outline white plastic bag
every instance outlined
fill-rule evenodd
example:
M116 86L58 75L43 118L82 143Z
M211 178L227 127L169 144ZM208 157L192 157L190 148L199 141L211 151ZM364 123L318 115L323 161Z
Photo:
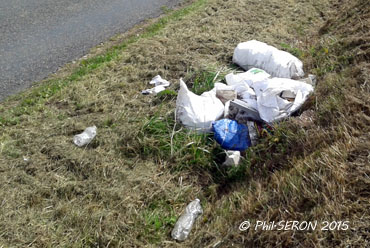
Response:
M216 97L216 90L212 90L204 93L200 96L199 96L188 90L186 85L181 78L180 81L180 89L178 93L176 104L176 116L177 120L181 122L185 127L201 132L211 132L212 122L222 117L224 112L224 106L222 102Z
M298 110L307 99L310 93L313 92L313 87L306 83L300 81L283 78L273 78L271 79L267 79L263 81L254 83L253 87L257 96L257 107L260 117L265 121L269 123L280 120L289 116L294 112Z
M274 77L285 78L299 78L304 76L303 63L299 59L287 52L279 50L277 48L270 46L265 43L254 40L241 43L235 48L233 58L233 62L237 64L244 69L247 70L251 69L252 67L256 67L264 70L270 74Z

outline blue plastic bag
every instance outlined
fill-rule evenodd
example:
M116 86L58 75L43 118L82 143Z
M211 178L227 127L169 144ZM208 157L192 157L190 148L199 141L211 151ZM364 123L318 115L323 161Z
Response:
M230 150L245 151L250 145L251 147L251 142L249 136L249 132L247 126L242 124L238 124L237 121L232 120L228 119L223 119L212 123L214 134L215 140L220 144L223 149Z

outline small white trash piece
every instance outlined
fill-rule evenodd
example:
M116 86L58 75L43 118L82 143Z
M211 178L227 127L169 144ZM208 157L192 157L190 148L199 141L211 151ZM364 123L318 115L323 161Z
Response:
M162 76L158 75L156 76L151 80L149 84L156 86L162 86L166 87L170 86L170 82L160 77Z
M239 43L234 51L233 58L233 62L241 67L246 70L256 67L264 70L270 74L274 77L285 78L291 78L296 79L304 76L303 63L297 58L291 54L287 52L279 50L272 46L270 46L265 43L254 40L245 42Z
M143 90L142 93L143 95L156 94L160 92L165 90L166 87L170 86L170 82L164 79L162 79L160 75L157 75L151 80L149 84L156 86L150 89Z
M202 207L201 207L199 199L195 199L195 200L189 203L186 208L185 211L180 217L176 223L171 233L172 238L179 241L184 241L188 236L197 217L203 213Z
M225 166L237 166L239 164L240 158L240 151L236 151L228 150L229 151L225 151L226 155L226 158L224 163L222 164Z
M75 145L81 147L88 144L93 140L97 133L97 128L96 126L92 126L85 129L81 134L75 135L73 140Z

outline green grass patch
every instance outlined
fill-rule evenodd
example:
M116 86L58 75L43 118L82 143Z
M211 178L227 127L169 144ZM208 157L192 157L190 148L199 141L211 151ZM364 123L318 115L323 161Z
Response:
M211 134L201 134L185 129L179 124L176 125L172 114L165 117L160 117L159 115L155 115L146 121L139 132L137 140L139 142L140 154L145 157L155 157L159 160L172 160L176 166L177 171L189 166L196 166L197 168L201 168L213 166L213 157L218 154L214 154L215 149L218 145L213 139Z
M280 43L280 45L282 49L283 50L288 52L300 59L303 59L305 55L305 54L301 49L294 47L291 46L291 45L284 43Z

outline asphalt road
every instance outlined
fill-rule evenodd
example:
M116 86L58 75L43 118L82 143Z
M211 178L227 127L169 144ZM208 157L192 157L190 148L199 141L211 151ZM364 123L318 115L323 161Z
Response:
M0 101L6 97L30 86L33 82L43 79L63 65L86 54L91 48L108 39L116 34L125 32L134 25L148 18L158 16L161 12L161 6L173 7L182 0L0 0Z

